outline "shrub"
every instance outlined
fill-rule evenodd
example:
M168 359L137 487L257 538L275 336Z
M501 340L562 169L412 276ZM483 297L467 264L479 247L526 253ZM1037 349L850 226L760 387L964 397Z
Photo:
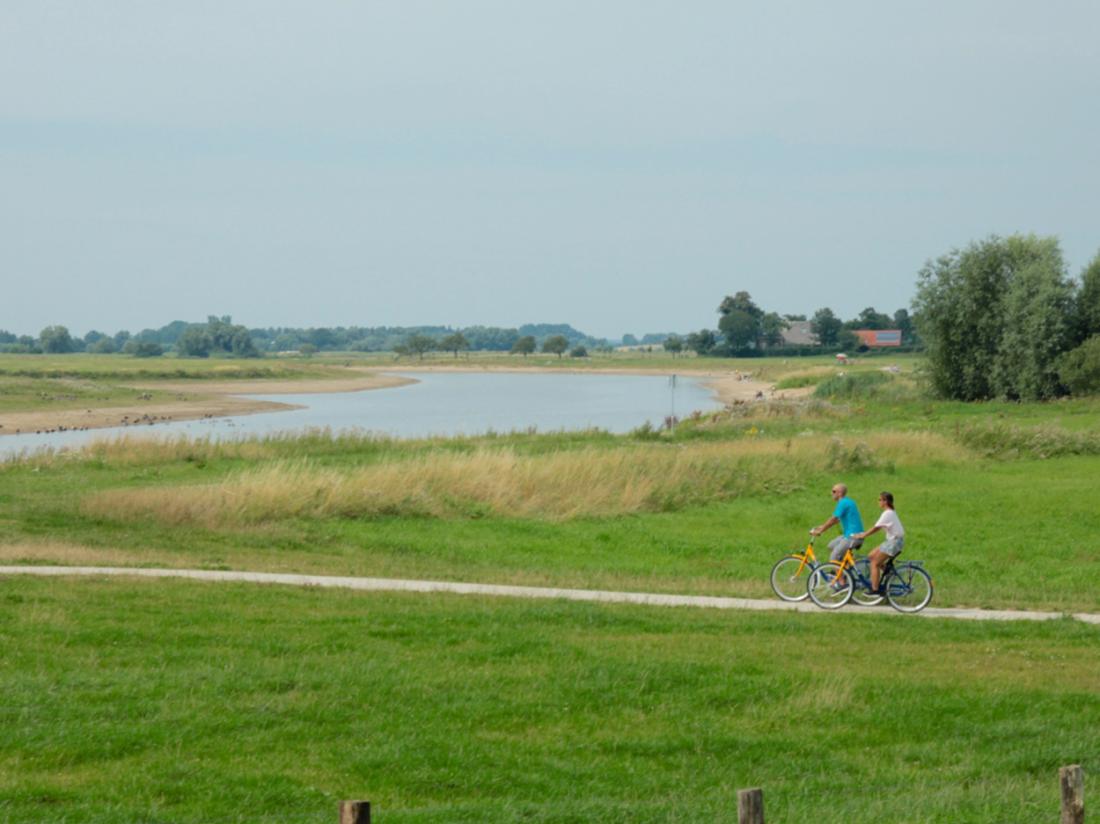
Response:
M1059 377L1072 394L1077 395L1095 394L1100 391L1100 335L1094 335L1076 348L1062 355L1057 364Z
M817 398L840 399L867 398L876 395L883 386L893 380L892 376L882 372L858 372L856 373L843 373L830 378L818 384L814 394Z
M832 471L853 472L874 469L892 471L893 466L878 459L874 451L866 442L860 441L850 446L846 445L843 440L834 437L829 443L826 449L826 464L828 469Z

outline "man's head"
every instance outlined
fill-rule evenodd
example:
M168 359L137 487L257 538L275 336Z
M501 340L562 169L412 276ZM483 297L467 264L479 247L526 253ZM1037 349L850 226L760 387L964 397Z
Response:
M842 483L837 483L832 487L831 494L834 500L838 500L846 496L848 490L846 485Z

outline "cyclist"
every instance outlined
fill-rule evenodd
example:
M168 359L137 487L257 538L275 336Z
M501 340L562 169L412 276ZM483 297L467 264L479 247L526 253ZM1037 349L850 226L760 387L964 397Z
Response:
M863 538L857 534L862 533L864 528L857 505L847 494L848 490L846 484L838 483L832 487L831 494L836 506L831 516L822 524L810 530L812 535L820 535L837 523L841 525L842 535L829 542L830 560L837 561L841 560L848 549L857 549L863 544Z
M863 539L880 530L885 530L886 536L884 542L870 553L871 579L872 592L881 595L880 588L881 573L888 560L897 557L903 549L905 531L894 508L894 496L889 492L884 491L879 494L878 503L882 513L873 527L853 537Z

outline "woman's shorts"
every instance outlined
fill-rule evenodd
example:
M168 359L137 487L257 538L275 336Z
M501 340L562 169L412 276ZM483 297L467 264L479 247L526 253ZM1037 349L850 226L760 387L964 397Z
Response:
M904 548L904 537L900 536L899 537L886 540L879 548L880 551L893 558L898 556Z

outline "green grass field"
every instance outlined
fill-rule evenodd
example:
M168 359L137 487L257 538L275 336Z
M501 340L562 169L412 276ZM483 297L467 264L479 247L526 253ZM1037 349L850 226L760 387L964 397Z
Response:
M1100 759L1100 699L1095 690L1100 654L1095 628L1069 622L1026 626L824 615L761 615L448 597L373 595L189 583L11 579L0 582L1 653L0 818L7 821L123 822L335 822L338 799L369 798L380 821L455 822L734 821L738 787L764 786L769 821L1021 822L1055 820L1058 766Z
M760 615L421 596L373 595L147 581L0 579L0 821L333 821L339 798L370 797L383 821L732 821L738 787L765 786L769 821L1047 821L1057 814L1057 767L1098 764L1098 629L1078 623L979 625L873 614ZM399 441L322 432L234 444L107 442L79 453L44 454L0 463L0 562L247 569L764 597L771 564L829 515L831 483L844 479L871 523L878 491L892 490L908 532L906 557L924 559L937 584L934 605L1100 612L1100 484L1100 399L1078 399L1046 404L951 404L923 396L918 361L909 355L897 376L881 376L879 359L838 368L824 359L755 362L770 379L813 388L801 401L742 405L684 422L675 432L504 434L474 438ZM85 380L124 384L111 359L58 360L51 370L85 362ZM0 380L20 381L28 398L60 376L19 376L0 358ZM293 363L313 376L341 363ZM241 364L211 362L192 367L205 375Z

